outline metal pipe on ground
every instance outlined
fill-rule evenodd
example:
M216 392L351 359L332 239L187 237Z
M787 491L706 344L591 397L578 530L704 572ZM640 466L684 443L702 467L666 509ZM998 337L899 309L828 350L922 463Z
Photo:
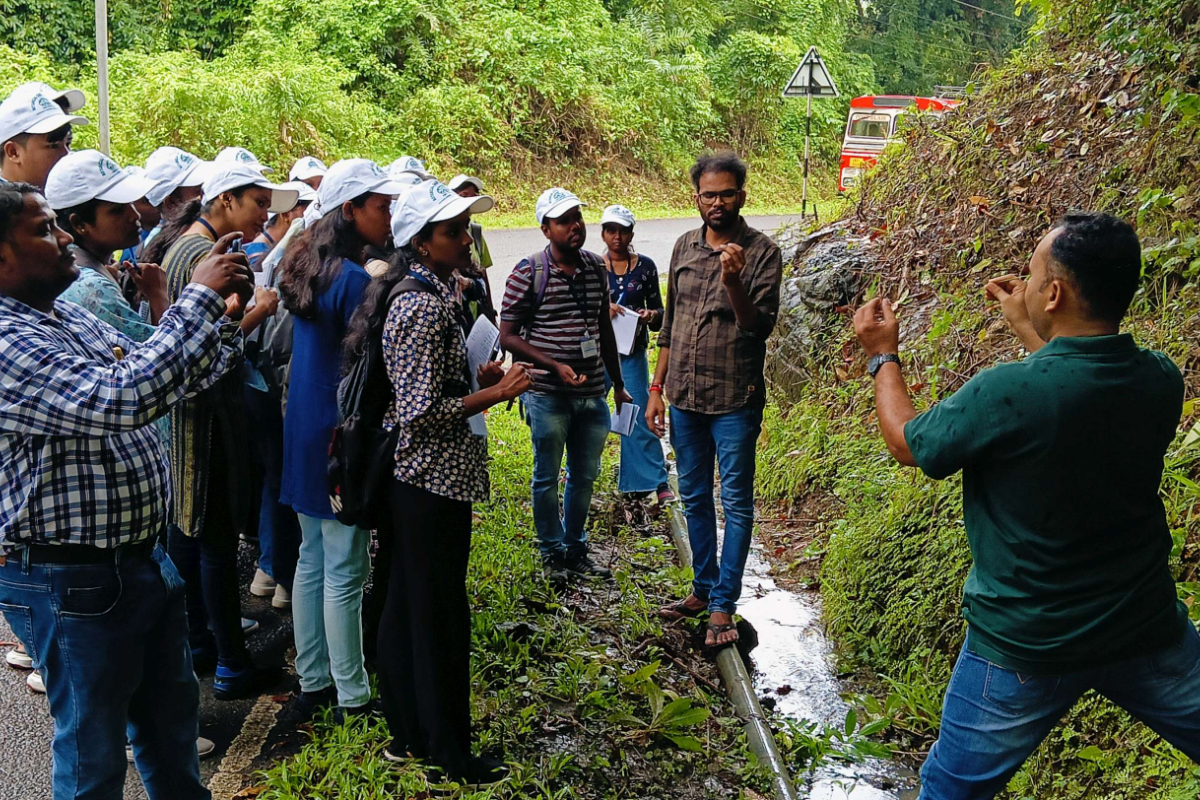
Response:
M797 794L759 702L745 664L735 645L718 650L716 662L730 701L747 734L749 746L761 763L769 768L773 776L774 793L777 800L800 800ZM669 506L668 521L681 564L688 568L692 565L692 556L685 519L680 504L674 503ZM679 494L677 478L672 474L670 481L677 498Z

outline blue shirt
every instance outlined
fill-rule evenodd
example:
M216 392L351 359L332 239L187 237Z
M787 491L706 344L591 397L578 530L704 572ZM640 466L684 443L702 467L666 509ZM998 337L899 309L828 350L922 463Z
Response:
M329 497L327 474L328 449L333 430L338 422L336 398L341 371L342 342L351 317L358 306L371 279L362 266L344 258L341 271L328 287L315 298L315 315L307 320L293 313L293 345L284 428L283 468L280 501L302 514L322 519L334 519Z

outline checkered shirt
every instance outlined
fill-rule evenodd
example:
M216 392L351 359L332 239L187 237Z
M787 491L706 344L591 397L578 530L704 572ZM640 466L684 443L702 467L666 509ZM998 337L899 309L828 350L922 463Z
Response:
M152 422L166 414L171 405L209 385L241 360L241 334L222 344L225 304L214 290L193 283L161 318L157 331L144 344L135 342L73 303L57 299L51 315L0 294L0 549L29 544L81 544L107 548L144 540L166 528L172 485L167 454Z
M720 253L707 245L705 226L685 234L676 241L671 261L663 329L658 337L658 347L670 349L665 391L670 403L684 410L710 414L728 413L744 407L760 407L765 400L764 366L767 340L777 321L782 273L782 258L778 246L766 235L748 226L742 219L732 240L745 250L746 264L740 278L758 314L754 330L742 330L737 324L734 310L721 280Z

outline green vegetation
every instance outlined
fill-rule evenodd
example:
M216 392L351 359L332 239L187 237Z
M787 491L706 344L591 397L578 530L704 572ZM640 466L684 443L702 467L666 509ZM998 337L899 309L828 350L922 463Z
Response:
M1167 457L1163 494L1176 546L1172 558L1181 597L1190 605L1200 587L1200 446L1196 400L1200 300L1196 153L1200 129L1200 99L1192 80L1200 55L1200 32L1193 4L1075 1L1042 5L1041 39L981 79L978 92L961 110L939 121L920 118L857 195L855 223L861 231L880 234L870 251L866 295L882 293L900 301L904 359L919 407L938 401L989 364L1021 357L1021 347L981 291L986 278L1019 269L1053 219L1070 208L1104 209L1136 220L1145 247L1145 278L1127 326L1143 345L1165 351L1183 368L1188 389L1180 435ZM876 689L860 701L869 716L889 719L901 750L920 750L936 735L942 691L965 630L959 611L962 585L969 567L958 479L938 484L893 463L873 421L873 394L845 317L837 316L816 334L809 382L769 410L761 452L761 488L770 500L801 502L825 521L813 550L826 552L820 574L827 621L845 667L859 670ZM1087 697L1076 707L1010 784L1008 798L1192 798L1200 794L1200 769L1102 698Z
M495 791L461 796L511 798L605 798L660 797L668 786L672 798L754 797L752 791L769 792L770 777L747 749L742 727L716 686L716 666L699 656L700 627L663 626L654 611L685 588L691 574L674 566L674 553L664 521L630 523L623 509L611 506L593 517L592 546L598 560L614 569L614 583L593 583L560 596L542 578L527 498L532 459L528 430L513 410L490 413L493 501L477 508L468 583L473 609L472 703L477 747L491 754L503 754L514 766L512 779ZM418 763L398 768L381 756L389 738L384 721L358 719L336 727L327 711L300 754L274 765L254 788L262 800L354 799L419 796L435 778ZM798 775L830 758L854 760L887 751L871 738L887 725L850 716L840 727L786 721L778 735L781 749ZM606 453L600 488L603 497L614 495L613 467L620 452L614 440Z
M402 154L418 155L439 175L463 170L482 174L509 209L526 208L546 184L565 183L604 202L618 198L638 211L687 208L690 194L682 175L696 153L707 146L735 148L754 163L753 205L763 211L797 206L804 124L803 102L781 100L779 91L809 46L817 45L831 66L843 97L813 104L818 197L829 194L849 97L881 89L932 92L931 81L966 74L987 53L923 38L903 54L872 46L885 4L872 4L869 18L853 0L556 0L551 3L510 0L376 0L366 3L343 0L201 0L193 4L113 0L110 5L112 141L117 160L140 163L156 145L173 144L210 158L223 145L242 144L278 168L309 152L328 159L363 154L385 163ZM93 4L84 0L0 0L0 93L33 76L82 86L94 100ZM1021 26L997 28L964 6L903 9L899 1L891 14L937 27L942 36L1020 38ZM914 54L936 65L893 79L891 63ZM1012 0L978 0L1006 16L1013 12ZM77 132L79 145L95 144L95 126Z

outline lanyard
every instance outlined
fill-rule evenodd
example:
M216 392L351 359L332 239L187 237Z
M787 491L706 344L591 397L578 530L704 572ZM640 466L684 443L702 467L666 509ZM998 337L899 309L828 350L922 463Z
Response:
M206 220L202 217L198 217L197 221L209 231L213 236L214 242L220 238L217 234L214 227Z
M586 283L582 286L583 294L582 301L577 291L575 279L566 277L564 272L564 279L567 283L569 292L573 299L581 316L586 331L590 334L591 328L589 320L588 308L589 294ZM549 263L557 269L561 270L548 245L545 251ZM587 263L581 255L581 266L576 272L575 278L579 278L587 267Z
M271 235L265 230L263 230L262 235L268 242L272 248L277 244Z

